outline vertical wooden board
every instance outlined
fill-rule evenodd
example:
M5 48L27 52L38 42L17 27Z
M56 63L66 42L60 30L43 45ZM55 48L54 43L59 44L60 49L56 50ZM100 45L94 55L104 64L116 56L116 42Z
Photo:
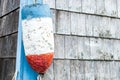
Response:
M82 12L89 13L96 13L96 1L94 0L82 0Z
M83 61L76 60L72 60L70 61L71 65L70 63L70 69L71 71L70 72L71 74L70 77L71 75L70 80L84 80L85 76L84 78L84 72L85 74L84 70L84 66L85 66Z
M113 16L117 17L117 13L118 15L117 10L117 1L115 0L105 0L105 14L108 16Z
M0 30L1 35L0 33L0 36L2 36L13 33L17 31L18 21L18 10L14 11L13 13L11 13L8 15L2 18L1 17L0 24L1 28L0 26L1 29ZM14 16L14 17L13 18L13 16Z
M68 0L56 0L56 9L68 10L68 6L69 4Z
M93 21L92 22L93 32L92 32L95 37L102 37L111 38L115 38L116 27L117 27L116 23L116 19L115 19L104 17L92 16L93 20L92 18Z
M86 35L85 28L85 15L84 14L72 13L71 14L71 34L76 35Z
M0 16L2 16L2 12L3 6L3 0L0 0Z
M6 14L19 7L19 4L20 0L4 0L0 1L2 2L2 4L3 7L1 7L2 11L1 9L2 16Z
M79 18L79 14L75 13L71 13L71 24L70 22L71 26L71 34L76 35L77 35L78 23Z
M101 59L112 60L113 59L113 55L114 51L113 52L114 47L113 46L113 42L111 40L99 39L95 38L97 39L93 38L91 38L90 41L91 53L91 57L92 55L91 59Z
M64 60L64 46L65 42L64 39L65 39L63 35L55 35L55 54L54 58L58 59L59 58L63 58Z
M5 59L4 62L5 63L4 68L4 74L3 72L4 75L3 80L12 80L12 78L14 74L15 70L15 65L14 67L15 63L15 59ZM11 63L11 64L10 65L10 63Z
M86 15L85 22L86 20L85 24L86 36L93 36L93 29L94 31L93 24L94 22L93 21L95 16L90 15Z
M108 22L106 34L106 37L112 38L116 38L115 35L117 28L117 22L116 24L117 19L110 18L110 20L108 17Z
M2 41L3 43L3 39L1 38L0 38L0 57L1 57L3 44Z
M54 76L53 69L53 62L47 71L44 75L42 79L43 80L54 80Z
M70 71L71 75L70 73L70 79L73 80L77 80L77 78L78 72L77 74L78 68L77 70L78 65L78 61L76 60L71 60L70 63ZM76 62L75 63L75 61L76 61Z
M69 0L69 11L80 12L81 12L81 3L82 5L81 0Z
M102 50L101 52L103 44L101 42L103 41L101 39L95 38L90 38L90 47L91 51L90 49L91 53L91 59L101 59L99 58L103 55L101 54Z
M111 76L110 73L111 73L110 69L111 71L110 66L110 62L108 61L109 62L105 62L104 75L105 73L104 80L109 80L107 79L111 80Z
M114 41L112 40L104 39L103 42L104 45L100 47L103 47L102 51L103 50L102 54L103 52L103 55L101 57L107 60L113 60L114 58L114 48L113 44L114 46Z
M93 32L93 36L98 37L99 37L100 31L102 28L100 26L101 17L97 16L95 16L95 18L93 20L93 28L94 26Z
M3 25L2 27L3 23L2 25L2 19L0 19L0 37L2 35L3 31Z
M120 17L120 0L117 0L117 7L118 17Z
M86 35L85 24L85 16L87 16L83 14L79 14L78 21L77 31L77 35Z
M3 57L15 57L16 55L16 48L17 38L17 34L12 34L14 35L3 37L5 38L1 38L2 41L1 46L2 44L0 56Z
M78 59L90 59L91 58L90 45L90 39L88 38L82 37L78 37L77 41L78 39L78 48L77 46L78 50L78 56L77 54Z
M56 19L57 17L56 23L57 33L60 34L70 34L70 13L69 12L61 11L57 11L57 13L56 17L57 15Z
M100 24L98 30L99 37L111 37L112 34L110 32L110 27L109 26L110 22L110 18L105 17L101 17L100 20Z
M0 58L0 65L1 63L0 68L0 79L3 80L4 76L4 70L5 66L3 65L5 65L4 61L5 60Z
M114 48L114 59L119 60L120 60L120 41L119 40L115 40L113 44Z
M116 26L115 30L116 28L115 33L115 38L120 39L120 34L119 36L120 32L120 19L116 19L115 22L116 20Z
M110 64L110 79L113 80L119 80L118 75L118 73L116 73L120 70L118 70L118 66L117 63L119 62L111 61Z
M47 4L51 7L49 8L55 8L55 0L43 0L44 5L45 4Z
M65 36L65 51L64 55L65 53L65 58L70 59L77 59L78 58L77 54L78 56L77 52L78 54L77 50L78 52L78 38L75 36Z
M85 61L85 79L83 80L95 80L94 71L94 62L90 61L92 62L88 61Z
M117 69L118 67L117 74L117 78L120 79L120 74L119 76L120 72L120 62L118 60L117 65Z
M77 80L84 80L85 78L85 62L83 61L78 60L78 66L76 66L79 70L78 71ZM75 63L77 62L75 61L74 61Z
M95 69L94 67L95 71L95 80L104 80L105 72L104 74L105 65L105 61L95 61Z
M55 76L54 80L70 80L70 61L68 60L54 60L54 78Z
M52 14L52 18L53 24L53 30L55 34L56 32L56 10L51 9L53 10L51 10Z
M96 13L102 15L106 14L105 13L105 2L104 1L106 0L96 0Z

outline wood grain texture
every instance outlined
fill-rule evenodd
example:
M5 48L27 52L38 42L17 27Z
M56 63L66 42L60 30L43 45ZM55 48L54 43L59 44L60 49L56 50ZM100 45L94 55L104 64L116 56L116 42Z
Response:
M0 48L1 46L0 51L0 58L9 57L7 58L11 57L15 57L16 55L16 49L17 43L16 45L17 41L17 34L12 34L12 35L1 38L0 39Z
M95 13L96 11L96 1L94 0L82 0L82 12L89 13Z
M0 0L0 7L1 5L0 10L0 17L10 12L19 7L19 1L21 0Z
M69 36L59 35L55 35L55 40L56 38L55 43L55 59L74 59L78 60L77 59L98 60L120 60L120 53L119 55L120 49L120 43L119 45L120 41L118 40L107 39L95 38L85 37Z
M43 0L44 5L45 4L49 4L50 8L55 8L55 0Z
M115 0L105 0L105 14L109 16L117 16L118 12L117 14L117 1Z
M4 36L12 33L17 32L18 20L18 12L20 11L17 10L15 11L12 13L11 13L8 15L2 18L0 18L0 36ZM14 16L14 17L13 18L13 16Z
M65 53L65 58L69 59L73 59L77 58L77 55L78 51L77 53L78 49L77 51L78 45L78 41L76 40L78 40L76 36L66 36L65 39L65 51L64 55Z
M56 0L56 9L68 10L69 1L67 0Z
M70 61L68 60L54 60L54 80L70 80Z
M64 52L65 46L64 48L65 44L65 40L64 36L58 35L53 36L55 37L55 48L54 46L55 50L54 58L58 59L59 58L64 58Z
M118 17L120 17L120 0L117 0L117 5Z
M0 66L0 72L1 70L0 75L0 80L12 80L13 75L14 75L15 68L14 64L15 66L15 59L0 59L0 64L3 64L1 65Z
M81 12L82 5L82 1L80 0L71 0L67 1L69 2L68 10L70 11ZM73 5L73 3L74 3L74 4Z
M118 80L120 79L119 75L120 71L119 72L120 65L119 61L88 61L72 60L54 60L54 64L53 62L54 68L54 80L72 80L70 79L75 80Z
M56 16L57 20L56 18L56 30L58 34L70 34L70 13L69 12L61 11L57 11L56 14L57 18Z
M104 15L105 13L105 0L96 0L96 14Z

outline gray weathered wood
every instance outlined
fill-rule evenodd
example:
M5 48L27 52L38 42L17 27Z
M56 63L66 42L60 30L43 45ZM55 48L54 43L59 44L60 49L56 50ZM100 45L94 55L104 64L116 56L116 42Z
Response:
M65 46L64 48L65 44L65 40L64 36L60 35L55 35L55 53L54 58L58 59L59 58L64 58L64 50Z
M85 25L86 35L89 36L93 36L93 24L94 22L93 21L95 17L96 16L86 15L85 22L86 20Z
M96 13L96 1L94 0L82 0L82 12L89 13Z
M81 0L68 0L69 4L69 11L81 12L81 7L82 3ZM74 3L74 4L73 5L73 3Z
M86 33L85 30L86 32L85 27L85 15L81 14L73 13L71 13L71 34L76 35L86 35Z
M70 13L69 12L61 11L57 11L57 12L56 16L57 15L56 19L57 18L56 22L57 26L56 24L56 30L58 34L70 34Z
M19 4L20 0L1 0L0 3L1 3L0 6L1 6L0 9L0 16L2 16L6 14L19 7Z
M117 5L118 17L120 17L120 0L117 0Z
M56 9L68 10L69 1L67 0L56 0Z
M56 10L51 9L52 16L53 22L53 30L55 34L56 32Z
M51 65L42 78L42 80L54 80L54 76L53 67L53 62Z
M55 0L43 0L44 5L45 4L47 4L51 7L49 8L55 8Z
M70 80L70 61L68 60L54 60L54 80Z
M10 34L16 32L17 32L18 20L18 12L20 11L17 10L15 11L12 13L11 13L8 15L0 19L0 36L4 36L8 34ZM14 17L13 18L13 16L14 16Z
M118 12L117 14L117 4L116 0L105 0L105 14L109 16L117 16Z
M91 59L90 45L90 39L88 38L83 37L79 37L77 38L78 42L78 46L77 50L78 48L77 59Z
M70 59L76 59L78 54L77 55L78 52L78 48L77 50L78 46L78 41L76 40L78 40L76 36L65 36L65 51L64 55L65 53L65 58Z
M104 6L105 2L104 4L105 0L96 0L96 10L97 8L96 12L97 10L96 14L104 15L105 13L105 4Z
M91 49L91 58L94 59L104 59L102 60L106 59L111 60L114 58L114 45L113 47L115 40L114 42L111 40L99 39L95 39L91 38L90 43L91 47L90 45Z
M15 57L16 55L16 51L17 43L16 45L17 41L17 34L15 34L1 38L0 39L0 58L7 57Z
M0 65L1 63L0 68L0 72L1 70L0 75L0 80L12 80L13 75L14 75L15 68L14 64L15 66L15 59L0 59Z

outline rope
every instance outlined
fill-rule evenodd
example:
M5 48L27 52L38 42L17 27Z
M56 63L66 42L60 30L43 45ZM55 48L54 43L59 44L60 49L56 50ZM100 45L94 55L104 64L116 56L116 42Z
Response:
M42 80L40 74L37 76L37 80Z
M18 72L16 70L14 74L14 75L12 79L12 80L16 80Z

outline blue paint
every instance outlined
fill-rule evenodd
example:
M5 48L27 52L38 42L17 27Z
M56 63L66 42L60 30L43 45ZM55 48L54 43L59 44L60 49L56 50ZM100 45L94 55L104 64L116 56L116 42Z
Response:
M22 12L22 19L27 19L39 17L51 17L50 9L48 5L44 4L32 4L34 5L25 6L23 7Z
M22 39L22 27L21 23L22 19L27 19L30 17L27 16L32 16L31 18L38 17L50 17L50 10L48 6L49 5L42 5L43 1L41 0L37 0L37 4L35 4L34 5L33 0L20 0L20 9L19 20L18 35L17 47L17 51L16 66L16 70L18 74L17 73L16 80L36 80L36 79L38 75L38 73L33 70L28 63L25 56L24 47Z

